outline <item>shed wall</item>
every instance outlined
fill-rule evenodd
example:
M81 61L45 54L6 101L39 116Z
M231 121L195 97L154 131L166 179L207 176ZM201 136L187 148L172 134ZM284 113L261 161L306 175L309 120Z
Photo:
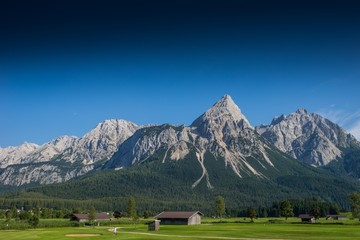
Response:
M187 225L188 223L188 219L172 219L162 218L157 219L160 220L162 225Z
M201 224L201 216L198 214L196 214L194 215L188 219L188 225L194 225Z

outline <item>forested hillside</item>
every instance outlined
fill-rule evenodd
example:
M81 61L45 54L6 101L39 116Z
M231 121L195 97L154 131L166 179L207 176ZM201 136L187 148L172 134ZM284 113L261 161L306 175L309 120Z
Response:
M201 166L195 159L194 153L189 154L186 158L180 161L167 161L160 165L164 151L159 152L143 164L116 171L111 170L101 171L60 184L48 185L27 190L16 194L12 194L4 200L8 205L16 201L20 204L27 201L40 206L63 208L70 208L94 206L98 209L104 210L125 209L128 196L135 196L140 210L150 209L154 211L160 211L164 209L178 210L199 209L206 212L212 212L215 196L220 195L226 199L226 206L229 211L235 211L251 206L257 207L262 206L271 206L273 202L288 199L304 199L315 198L323 201L336 203L342 209L349 209L348 192L359 190L351 180L331 175L324 171L285 157L279 152L275 150L269 153L273 159L277 159L276 165L279 168L273 170L266 178L259 178L251 176L240 178L229 168L224 167L223 160L217 159L209 153L206 154L206 166L213 189L208 188L203 180L195 189L191 186L201 173Z

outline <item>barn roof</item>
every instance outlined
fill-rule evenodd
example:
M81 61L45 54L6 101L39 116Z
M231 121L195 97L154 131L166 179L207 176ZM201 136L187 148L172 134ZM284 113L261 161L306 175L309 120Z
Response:
M156 216L154 217L157 219L165 218L178 219L187 219L191 217L196 214L203 216L203 214L199 211L164 211Z

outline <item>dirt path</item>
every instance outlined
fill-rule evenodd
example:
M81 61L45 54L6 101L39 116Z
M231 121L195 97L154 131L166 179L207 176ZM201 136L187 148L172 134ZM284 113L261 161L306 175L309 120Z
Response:
M285 239L276 239L252 238L244 238L230 237L226 237L208 236L199 236L181 235L174 235L162 234L152 233L134 232L124 232L122 233L133 234L141 235L154 236L164 237L183 238L188 238L207 239L219 239L238 240L287 240Z

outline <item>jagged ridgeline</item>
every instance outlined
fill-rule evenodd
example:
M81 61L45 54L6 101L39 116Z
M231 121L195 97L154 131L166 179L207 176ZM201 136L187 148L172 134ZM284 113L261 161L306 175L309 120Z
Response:
M348 207L347 197L350 192L359 190L358 176L360 144L355 138L336 125L316 114L308 114L305 110L301 109L292 114L274 119L270 125L264 125L254 128L229 96L225 95L207 111L199 117L189 126L156 125L142 126L123 120L108 120L100 124L93 130L81 138L69 137L53 141L42 146L31 145L19 154L15 146L11 149L1 149L1 165L0 182L8 185L63 183L33 188L30 191L54 198L105 200L107 204L106 208L114 208L119 199L132 195L137 196L142 206L154 209L168 208L177 209L200 208L211 209L214 197L220 194L227 199L227 206L231 208L254 205L269 205L275 200L307 198L315 197L338 203L343 209ZM46 158L45 152L50 152L50 158Z
M123 120L106 120L98 125L92 130L81 138L65 136L62 136L41 146L29 143L25 143L17 147L11 147L0 149L0 183L7 185L11 185L18 186L37 183L40 184L47 184L63 182L68 180L88 173L102 166L117 150L119 145L135 132L139 127L135 124L131 122Z

